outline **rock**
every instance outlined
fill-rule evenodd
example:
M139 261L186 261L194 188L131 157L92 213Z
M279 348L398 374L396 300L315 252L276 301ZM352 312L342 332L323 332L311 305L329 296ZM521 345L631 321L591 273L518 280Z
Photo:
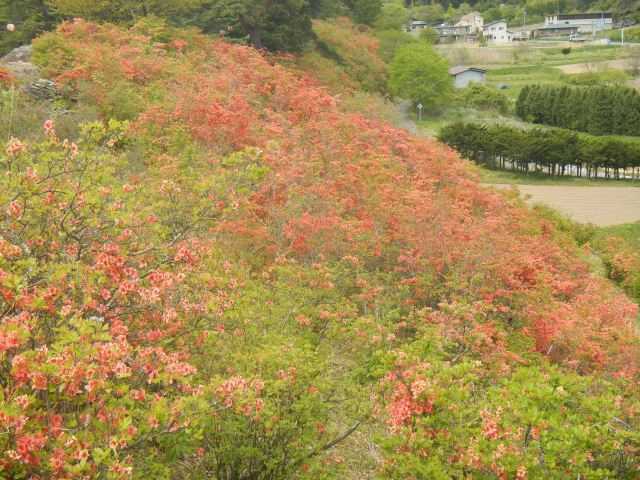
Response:
M47 79L39 79L30 83L25 86L25 91L37 99L42 100L52 100L56 98L59 94L58 90L56 86L55 82Z
M30 44L16 48L0 59L0 67L8 71L19 80L33 80L39 78L39 69L31 62L32 48Z
M25 45L16 48L0 59L0 63L7 64L5 63L22 62L26 62L30 63L31 59L32 51L32 45Z
M7 70L16 78L24 84L23 90L38 100L52 100L59 96L60 93L55 83L51 80L40 78L40 72L37 66L31 63L32 49L32 45L27 45L16 48L0 59L0 67Z

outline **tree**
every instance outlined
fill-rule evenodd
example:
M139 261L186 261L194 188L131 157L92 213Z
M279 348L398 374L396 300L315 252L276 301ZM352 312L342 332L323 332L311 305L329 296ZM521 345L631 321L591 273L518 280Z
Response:
M358 23L369 25L373 24L380 14L382 10L382 0L345 0L345 3L352 12L353 19Z
M427 109L437 109L447 100L452 92L453 87L451 78L448 73L448 64L446 60L438 55L432 47L424 42L418 45L407 45L398 49L390 68L390 76L389 85L393 94L411 100L415 103L422 103Z
M439 36L438 31L433 28L427 27L429 28L424 28L420 33L420 39L430 44L434 44L438 42Z
M379 47L378 51L383 60L388 63L392 61L399 47L409 44L415 44L419 41L415 37L405 32L398 30L386 30L375 33L379 43Z
M0 56L16 47L30 42L31 39L40 33L50 29L55 25L56 17L46 4L44 0L24 0L20 1L12 0L0 0L0 24L4 30L4 24L12 23L16 25L16 30L13 32L3 32L0 36Z
M401 30L404 25L406 25L409 19L410 15L409 11L400 4L396 3L386 3L382 8L375 22L375 28L378 30Z
M189 13L202 6L203 0L45 0L46 4L59 14L65 16L76 16L105 21L132 21L141 16L152 15L167 17Z
M250 44L259 49L264 48L275 51L300 51L313 37L311 21L311 4L306 0L205 0L205 8L201 9L194 23L202 28L205 32L216 33L222 31L234 38L247 38Z
M414 9L413 14L417 20L421 20L429 22L440 22L444 19L445 13L444 8L438 3L435 3L423 6Z

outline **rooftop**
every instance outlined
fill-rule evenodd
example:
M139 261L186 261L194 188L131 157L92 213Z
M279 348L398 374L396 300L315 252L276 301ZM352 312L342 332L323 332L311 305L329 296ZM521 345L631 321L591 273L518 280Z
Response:
M458 75L467 71L474 71L480 73L486 73L486 70L479 68L475 67L457 66L449 69L448 72L450 75L454 76Z
M484 26L485 28L499 23L506 23L506 20L504 19L499 19L501 20L497 20L484 24Z

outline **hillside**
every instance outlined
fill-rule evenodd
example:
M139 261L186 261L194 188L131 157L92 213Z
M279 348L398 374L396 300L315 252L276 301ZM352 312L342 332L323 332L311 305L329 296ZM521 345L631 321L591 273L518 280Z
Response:
M287 66L289 60L147 19L128 30L77 19L34 41L34 58L46 76L57 80L62 92L55 115L35 131L26 112L11 110L17 129L0 154L0 420L0 478L66 479L71 478L263 479L636 478L640 462L640 436L638 432L640 345L636 326L637 306L607 280L592 275L580 247L513 197L480 187L468 164L448 148L352 111L310 74Z

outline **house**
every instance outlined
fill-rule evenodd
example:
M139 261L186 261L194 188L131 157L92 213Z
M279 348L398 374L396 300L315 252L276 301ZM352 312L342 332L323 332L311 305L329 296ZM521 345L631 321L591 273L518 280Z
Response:
M486 70L474 67L457 66L459 67L453 67L449 69L449 74L454 78L454 88L466 88L471 82L484 83L486 78Z
M544 26L536 29L532 31L532 37L536 39L552 38L559 39L570 39L575 37L579 29L577 26L556 25L556 26L551 25L549 26Z
M429 24L425 21L416 20L412 20L408 25L407 27L407 31L410 32L418 32L427 28Z
M483 17L479 13L474 11L461 17L459 21L454 25L457 27L468 27L468 31L472 34L476 34L482 31L484 23Z
M469 33L469 26L459 26L444 23L433 27L438 33L440 42L455 41L466 38Z
M558 14L550 15L545 18L545 27L577 27L578 33L594 33L603 30L608 30L613 28L613 17L611 12L594 12L592 13L570 14Z
M533 30L534 30L543 26L543 24L536 25L530 25L516 26L510 27L509 31L511 32L512 36L512 41L525 41L531 39Z
M484 25L483 30L484 38L490 41L498 43L506 43L512 41L512 34L507 28L507 24L505 20L498 20Z

